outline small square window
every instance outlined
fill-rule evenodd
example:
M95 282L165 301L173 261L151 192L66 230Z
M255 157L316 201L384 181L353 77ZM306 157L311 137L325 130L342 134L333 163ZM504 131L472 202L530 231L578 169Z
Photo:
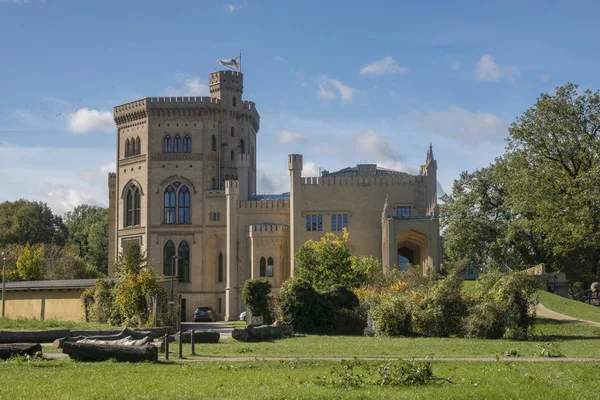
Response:
M402 217L407 217L411 216L411 207L409 206L402 206L397 208L397 216Z

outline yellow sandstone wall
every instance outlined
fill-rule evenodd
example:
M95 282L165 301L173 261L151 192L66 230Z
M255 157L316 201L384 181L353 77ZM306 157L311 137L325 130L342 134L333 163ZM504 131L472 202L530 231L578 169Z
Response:
M25 291L6 291L6 317L11 319L22 318L33 318L42 320L51 319L63 321L84 321L84 314L82 302L80 298L82 290L53 290Z

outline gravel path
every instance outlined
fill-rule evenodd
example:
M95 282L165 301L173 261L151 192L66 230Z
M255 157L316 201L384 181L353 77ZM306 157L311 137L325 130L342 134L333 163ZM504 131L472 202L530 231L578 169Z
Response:
M549 309L539 302L536 308L536 312L537 316L561 321L568 321L581 323L596 326L600 326L600 323L591 321L577 319L566 315L555 312Z

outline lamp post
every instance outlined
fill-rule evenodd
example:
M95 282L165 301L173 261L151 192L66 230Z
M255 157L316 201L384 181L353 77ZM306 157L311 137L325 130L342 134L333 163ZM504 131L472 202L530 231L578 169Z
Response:
M7 258L5 252L1 252L0 254L2 257L3 264L2 279L2 318L6 317L5 316L5 301L6 281L6 262Z

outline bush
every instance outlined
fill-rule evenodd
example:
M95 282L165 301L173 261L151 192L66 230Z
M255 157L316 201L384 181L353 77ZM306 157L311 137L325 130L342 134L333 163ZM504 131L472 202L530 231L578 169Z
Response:
M378 336L408 336L411 332L411 323L412 317L410 305L406 297L397 295L390 294L381 298L378 304L374 305L369 311L369 317L373 322L374 334Z
M114 299L114 284L108 282L103 279L97 279L94 287L84 291L82 295L86 322L109 323L113 325L120 325L121 319L118 308L115 304Z
M263 317L263 324L271 324L273 321L273 314L270 305L271 284L265 277L252 280L247 280L244 285L242 292L243 299L246 309L250 313L252 317Z
M358 299L354 293L342 286L335 286L327 290L319 292L314 288L308 280L300 278L293 278L284 282L279 294L279 307L284 321L289 322L295 331L305 333L330 334L361 334L366 323L366 312L360 310Z

